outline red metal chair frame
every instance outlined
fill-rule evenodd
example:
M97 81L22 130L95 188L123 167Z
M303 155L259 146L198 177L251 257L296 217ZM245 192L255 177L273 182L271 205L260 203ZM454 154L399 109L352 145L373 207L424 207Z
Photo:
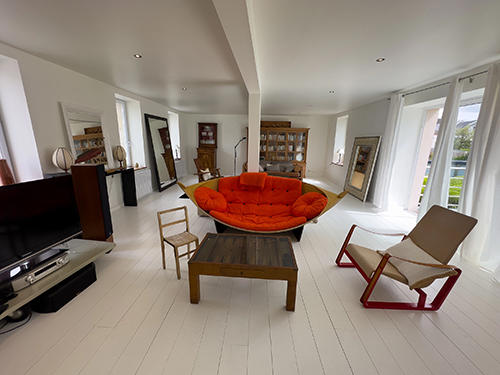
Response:
M353 224L336 259L336 263L338 267L355 267L361 274L368 284L360 299L360 301L365 308L382 309L426 310L429 311L435 311L439 309L457 281L462 271L456 267L452 267L458 274L449 277L431 303L426 303L427 295L422 289L417 288L413 289L419 294L418 303L392 302L369 301L369 298L373 291L391 255L386 253L382 258L378 266L374 272L371 278L367 275L351 255L346 249L354 232L355 228L359 228L372 233L380 235L399 236L404 236L403 239L407 236L403 234L387 234L372 232ZM347 256L351 262L341 262L343 255Z

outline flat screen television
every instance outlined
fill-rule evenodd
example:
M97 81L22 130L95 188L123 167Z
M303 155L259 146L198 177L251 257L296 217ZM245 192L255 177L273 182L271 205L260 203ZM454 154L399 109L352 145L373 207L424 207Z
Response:
M28 270L47 259L58 254L61 250L51 248L57 245L79 235L81 231L81 225L75 197L71 175L61 176L0 187L0 284L6 282L13 276L13 272Z

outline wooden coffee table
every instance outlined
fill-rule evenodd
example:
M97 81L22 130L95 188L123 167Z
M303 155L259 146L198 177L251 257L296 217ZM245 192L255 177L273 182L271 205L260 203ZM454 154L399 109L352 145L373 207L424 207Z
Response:
M191 303L196 304L200 301L200 275L204 275L281 280L287 281L286 311L294 311L295 306L298 269L294 255L292 245L289 237L230 234L218 234L208 233L192 258L188 261L190 296Z

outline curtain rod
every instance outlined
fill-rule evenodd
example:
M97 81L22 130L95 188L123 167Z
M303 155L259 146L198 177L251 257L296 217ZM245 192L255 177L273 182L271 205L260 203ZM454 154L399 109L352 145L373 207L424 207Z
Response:
M404 94L403 93L403 97L417 93L421 92L440 87L446 85L450 83L450 81L449 81L429 87L414 91ZM474 77L488 72L488 70L486 70L481 72L480 72L463 77L459 78L459 81L461 81L465 79L472 78Z

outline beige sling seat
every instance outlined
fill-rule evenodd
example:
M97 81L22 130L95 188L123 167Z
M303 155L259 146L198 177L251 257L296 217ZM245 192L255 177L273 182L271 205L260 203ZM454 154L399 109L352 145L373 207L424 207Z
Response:
M376 251L349 242L356 228L368 231L356 225L352 226L336 259L336 264L340 267L356 267L368 284L361 298L362 305L366 308L421 310L438 310L456 282L461 273L461 269L447 264L455 253L458 247L477 223L476 219L439 206L433 206L422 218L408 235L400 234L384 234L389 235L403 236L402 242L384 251ZM368 301L370 296L381 275L383 275L407 285L419 294L418 303ZM421 289L430 285L436 278L448 277L446 281L431 303L426 303L427 294ZM349 258L350 262L341 262L344 255Z

